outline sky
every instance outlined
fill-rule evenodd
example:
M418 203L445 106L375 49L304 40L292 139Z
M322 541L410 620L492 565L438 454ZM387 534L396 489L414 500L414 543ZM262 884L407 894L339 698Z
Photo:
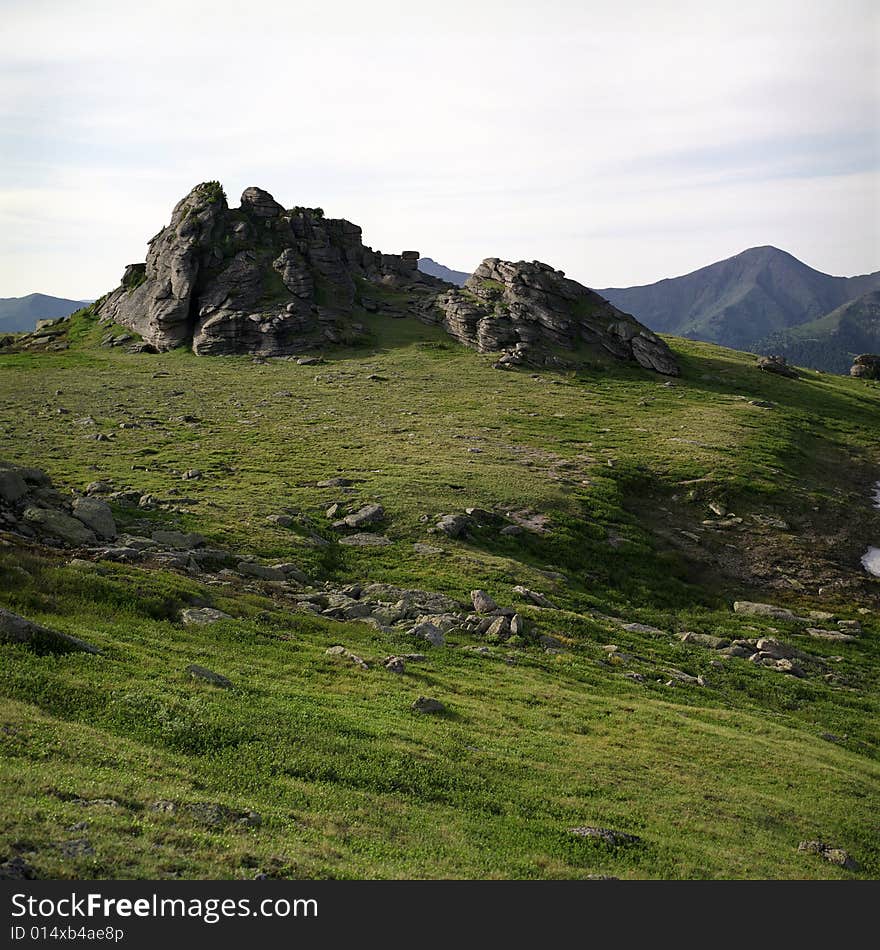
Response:
M152 0L148 5L102 0L0 0L0 298L39 292L78 299L96 297L117 285L126 264L145 259L147 241L169 220L172 206L200 181L220 179L234 207L243 188L258 184L285 206L316 206L361 225L366 244L389 253L412 249L456 269L471 271L485 256L544 261L591 287L629 286L682 274L756 245L780 246L819 271L846 276L880 270L880 5L876 0L700 0L531 0L437 0L432 4L391 0L248 0Z

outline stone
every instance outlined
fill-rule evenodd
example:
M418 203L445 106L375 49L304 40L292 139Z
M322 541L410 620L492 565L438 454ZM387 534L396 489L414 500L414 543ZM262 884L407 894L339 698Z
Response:
M413 551L418 554L426 556L438 556L445 555L446 552L441 548L427 544L417 542L413 544Z
M580 826L570 829L570 833L576 836L600 840L612 847L618 847L624 845L632 845L640 843L641 839L635 835L600 827L592 826Z
M430 621L423 621L412 628L411 634L415 636L426 640L433 646L445 646L445 637L443 631L434 623Z
M350 479L341 477L335 477L329 479L317 482L316 487L321 488L346 487L350 486L353 484Z
M397 674L403 674L405 671L405 661L403 657L399 656L393 656L386 658L383 662L384 668L390 672Z
M392 544L391 540L384 536L366 532L362 532L350 536L341 538L339 541L340 545L363 547L380 547Z
M730 640L712 635L690 632L680 634L679 639L686 643L695 643L713 650L720 650L726 648L730 645Z
M553 608L554 606L543 594L529 589L521 585L517 585L512 589L525 599L537 606L547 608Z
M880 355L876 354L862 354L855 357L853 364L850 370L850 375L855 378L870 379L876 380L880 379Z
M236 565L236 570L241 574L262 580L271 581L283 581L287 578L284 571L278 568L271 567L254 562L248 561L241 561Z
M472 521L467 515L461 514L448 514L440 516L433 530L455 539L465 536L472 525Z
M784 357L780 356L765 356L759 358L757 362L757 368L761 371L793 379L799 378L799 373L793 367L789 365Z
M96 539L94 532L79 520L59 510L30 506L25 509L21 520L40 535L56 538L72 545L88 545L94 543Z
M768 604L755 602L741 601L736 601L733 606L734 612L740 614L751 616L757 616L770 617L774 619L792 622L796 622L798 619L791 610Z
M13 504L23 498L27 492L27 485L23 477L18 471L11 467L5 467L7 463L0 463L0 501L9 504Z
M798 852L818 855L826 860L847 870L856 871L860 869L860 865L843 849L831 846L819 840L803 841L798 845Z
M232 619L231 616L217 609L208 607L202 607L200 608L187 608L181 611L181 618L184 623L190 625L205 625L215 623L222 620Z
M492 613L498 609L498 605L490 595L484 591L479 589L471 591L471 599L475 610L480 613Z
M385 519L385 512L383 507L378 504L370 504L364 506L356 512L347 516L343 520L346 526L353 528L357 528L377 524Z
M855 642L858 638L851 634L842 632L839 630L831 630L809 627L806 631L808 635L816 639L826 640L840 642Z
M22 856L17 856L0 863L0 880L16 881L36 879L37 875L35 870Z
M444 712L446 708L444 704L436 699L420 696L413 703L411 707L413 711L424 714L435 714Z
M326 655L333 656L338 656L348 660L354 665L365 670L369 668L367 663L360 657L341 645L336 645L326 649Z
M107 494L111 492L113 487L109 481L99 480L88 484L86 488L86 495Z
M511 633L509 621L507 617L501 616L494 619L485 634L486 638L492 640L504 640L508 638Z
M563 642L555 636L543 634L539 636L538 640L539 644L547 650L557 651L564 648Z
M516 613L509 619L509 631L512 636L524 636L526 632L526 621L520 614Z
M274 514L267 517L267 522L283 528L289 528L294 526L296 522L292 516L283 514Z
M56 631L26 619L4 608L0 608L0 641L11 643L23 643L34 648L39 652L83 652L93 654L102 654L100 649L76 637Z
M224 676L202 666L196 664L192 664L186 667L186 672L194 679L200 680L221 688L231 688L232 684L230 680Z
M156 543L168 548L178 550L192 550L206 546L206 539L201 535L197 533L189 533L170 530L157 530L152 532L151 537Z
M72 504L73 515L96 534L100 538L104 540L114 540L117 535L117 527L111 509L107 503L92 497L76 497Z

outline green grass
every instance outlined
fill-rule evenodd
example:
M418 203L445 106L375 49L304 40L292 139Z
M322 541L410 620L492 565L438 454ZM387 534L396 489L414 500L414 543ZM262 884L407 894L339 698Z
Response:
M797 382L760 374L749 355L673 339L684 373L674 386L635 368L603 364L583 373L502 372L440 331L407 319L365 315L370 345L326 353L323 365L173 353L137 356L96 345L105 331L85 313L74 319L70 351L0 356L0 456L45 469L63 490L105 477L176 502L181 512L117 512L120 523L138 532L163 523L198 531L234 551L296 561L319 582L384 581L464 596L481 586L568 646L562 654L500 646L489 659L464 650L461 636L396 678L375 661L423 647L405 635L298 614L263 590L211 585L173 573L107 564L93 570L71 567L61 552L0 546L0 605L101 646L104 656L43 656L5 645L0 670L0 766L7 801L0 830L0 854L24 849L44 876L185 877L274 875L300 877L848 877L853 875L796 850L800 840L821 837L851 851L870 878L880 873L876 826L880 772L877 584L840 587L820 595L810 584L770 589L725 568L725 546L793 550L807 566L855 574L862 543L878 525L866 489L877 476L880 386L810 373ZM714 653L674 638L679 630L751 637L772 630L824 660L835 678L793 679L736 659L714 668ZM391 547L369 550L312 547L305 529L281 529L265 519L285 508L298 509L317 534L332 534L323 510L333 501L383 503ZM539 510L551 518L548 535L507 538L482 530L469 542L439 541L425 532L437 513L496 506ZM829 609L866 626L858 643L826 645L789 626L731 614L734 597ZM699 563L665 540L669 519L699 524L711 499L739 513L785 517L791 531L762 534L752 527L722 537ZM152 810L159 799L216 802L262 814L262 827L205 828L185 814ZM568 835L568 827L595 824L639 834L644 844L614 850ZM207 601L237 618L205 628L183 628L179 609ZM231 691L190 682L183 670L197 662L231 678ZM662 627L668 637L628 633L598 615L609 614ZM528 608L511 589L518 583L546 592L558 610ZM419 717L408 708L418 695L436 696L449 706L443 717ZM65 859L55 842L87 836L95 856ZM373 664L364 672L324 652L340 642ZM706 677L707 687L665 685L671 668ZM341 475L354 479L354 492L315 488L316 481ZM440 544L446 556L415 556L413 541ZM77 798L114 798L119 808L74 804ZM630 657L618 665L601 648L611 642ZM201 480L180 480L189 467L203 471ZM111 442L90 441L93 432L113 433Z

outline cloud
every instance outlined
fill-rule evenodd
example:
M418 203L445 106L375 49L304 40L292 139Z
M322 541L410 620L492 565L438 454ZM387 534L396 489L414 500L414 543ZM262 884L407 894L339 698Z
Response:
M777 243L826 271L848 273L880 267L878 228L878 61L871 35L878 16L874 2L739 2L734 13L710 3L586 2L449 2L431 7L381 0L372 3L178 2L159 0L135 14L120 3L6 0L5 34L15 36L0 65L0 296L39 290L64 296L94 296L114 285L124 264L144 257L146 240L167 221L172 205L198 181L219 177L233 200L247 184L260 184L286 205L317 205L362 224L366 242L390 252L414 247L452 266L470 268L486 255L542 258L597 286L639 283L700 266L754 244Z

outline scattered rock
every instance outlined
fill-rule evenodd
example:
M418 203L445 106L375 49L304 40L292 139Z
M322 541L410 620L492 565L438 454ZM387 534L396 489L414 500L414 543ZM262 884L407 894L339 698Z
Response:
M30 506L25 509L22 517L22 521L40 534L56 538L73 545L84 546L94 543L96 539L95 533L81 521L59 510L34 506Z
M371 533L362 532L342 538L338 541L341 545L362 547L377 547L386 546L392 544L391 540L384 536Z
M411 707L413 711L426 714L434 714L444 712L446 708L444 704L436 699L419 696L413 703Z
M390 672L397 674L403 674L405 671L405 659L401 656L390 656L383 661L384 668Z
M801 842L798 847L798 852L818 855L826 860L847 870L854 871L860 870L860 866L845 850L831 846L819 840Z
M736 601L733 606L734 612L740 614L751 616L757 616L770 617L779 620L792 622L796 622L798 619L790 610L769 604L744 601Z
M440 555L446 555L444 549L431 545L417 542L412 546L415 553L427 556Z
M367 663L360 657L341 645L336 645L329 648L325 651L328 656L338 656L346 659L359 668L366 670L369 668Z
M231 616L217 609L208 607L201 608L188 608L181 611L181 619L185 624L204 625L211 624L222 620L231 619Z
M0 863L0 880L18 881L23 880L31 880L36 879L37 875L35 870L22 856L17 856Z
M631 845L640 843L641 839L638 836L609 829L592 826L582 826L569 829L570 833L579 837L586 837L600 840L612 847L616 847L624 845Z
M529 589L521 585L515 585L513 590L527 600L531 601L536 606L547 608L553 608L554 606L543 594Z
M248 561L241 561L236 565L236 570L241 574L262 580L271 581L284 581L286 578L285 572L278 568L271 567L254 562Z

